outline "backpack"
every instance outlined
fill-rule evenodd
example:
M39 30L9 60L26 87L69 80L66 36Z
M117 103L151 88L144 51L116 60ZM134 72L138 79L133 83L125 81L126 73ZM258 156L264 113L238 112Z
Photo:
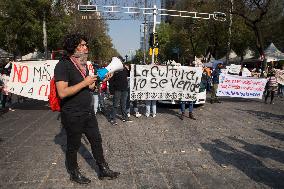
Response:
M58 97L56 87L55 81L54 77L53 77L50 82L50 93L48 97L49 101L49 105L52 111L56 111L60 112L61 110L60 103L61 99Z

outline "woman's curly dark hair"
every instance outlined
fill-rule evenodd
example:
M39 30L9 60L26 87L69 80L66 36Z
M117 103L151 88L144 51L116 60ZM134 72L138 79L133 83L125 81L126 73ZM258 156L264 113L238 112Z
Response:
M69 55L74 54L75 50L77 47L81 42L83 40L87 42L87 37L82 34L76 33L74 34L68 34L64 39L63 48Z

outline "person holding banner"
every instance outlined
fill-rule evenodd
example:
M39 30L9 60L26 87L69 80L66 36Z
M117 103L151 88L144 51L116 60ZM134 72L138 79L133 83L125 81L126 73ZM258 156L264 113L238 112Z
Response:
M82 134L85 134L91 146L93 156L99 168L99 172L98 175L99 179L116 179L120 173L112 171L109 167L104 158L101 135L99 130L98 123L91 104L92 96L90 92L90 88L93 88L96 83L97 75L90 76L86 66L87 62L88 54L87 40L82 34L68 34L64 40L64 50L67 51L68 55L62 58L56 66L54 72L55 81L58 94L61 99L61 119L66 131L67 138L66 165L68 172L70 175L70 180L82 184L87 184L91 182L91 180L84 176L80 171L77 160L77 153L80 147ZM110 77L108 74L106 80Z
M268 74L267 89L267 90L265 98L265 103L267 103L267 100L270 95L271 97L270 104L274 104L273 101L275 94L276 90L277 92L278 86L277 81L275 75L275 71L273 68Z
M222 102L217 98L217 96L216 95L218 87L219 81L219 77L221 73L222 63L218 63L216 67L212 73L212 80L213 86L211 90L211 97L210 102L211 104L215 102L220 103Z
M189 105L189 118L195 120L197 119L193 116L193 101L186 102L182 101L180 102L180 106L181 114L180 119L183 120L185 115L185 104L188 103Z

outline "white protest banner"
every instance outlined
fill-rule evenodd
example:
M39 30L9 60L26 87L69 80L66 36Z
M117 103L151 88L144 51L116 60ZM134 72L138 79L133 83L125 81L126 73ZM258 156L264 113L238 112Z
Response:
M244 66L242 70L241 69L241 65L239 65L231 64L230 66L226 66L227 73L230 74L235 75L239 75L239 74L241 70L242 72L242 77L251 77L252 75L250 71L245 67Z
M284 85L284 70L275 69L276 72L275 75L277 82L278 83L282 85Z
M8 85L8 91L15 94L26 97L41 100L48 101L48 97L50 90L49 85L52 78L54 74L54 69L59 60L44 60L42 61L34 61L12 62L12 69L9 80Z
M192 101L196 100L196 95L199 91L202 73L202 67L174 66L170 65L166 66L152 65L131 65L130 88L130 96L131 100L173 100Z
M219 78L219 83L217 91L217 96L228 96L232 97L251 98L256 98L261 99L264 91L267 80L263 78L253 78L243 77L226 74L221 74Z
M231 64L230 66L226 66L226 68L229 74L232 74L239 75L241 69L241 65Z
M89 75L92 76L94 75L95 69L93 66L93 64L89 61L87 61L87 67L89 71Z

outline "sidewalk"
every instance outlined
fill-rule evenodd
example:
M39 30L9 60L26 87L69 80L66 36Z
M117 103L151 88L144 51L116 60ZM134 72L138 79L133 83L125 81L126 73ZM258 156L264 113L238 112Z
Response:
M82 139L82 146L78 155L79 164L84 173L93 181L88 185L72 184L66 171L64 152L66 148L66 136L57 119L58 114L50 111L45 105L32 102L23 103L15 107L16 111L3 114L0 118L0 188L15 189L23 188L32 189L88 188L105 189L169 189L210 188L215 189L242 188L284 188L284 99L276 98L275 105L265 104L259 100L229 99L223 99L222 104L206 104L195 109L194 113L198 120L194 121L187 118L182 121L178 118L178 109L158 107L156 118L142 116L138 119L132 116L134 123L124 123L118 119L118 126L112 126L101 113L97 116L103 140L103 144L106 158L111 168L122 173L118 179L110 181L100 181L95 171L95 164L91 156L90 146L86 140Z

